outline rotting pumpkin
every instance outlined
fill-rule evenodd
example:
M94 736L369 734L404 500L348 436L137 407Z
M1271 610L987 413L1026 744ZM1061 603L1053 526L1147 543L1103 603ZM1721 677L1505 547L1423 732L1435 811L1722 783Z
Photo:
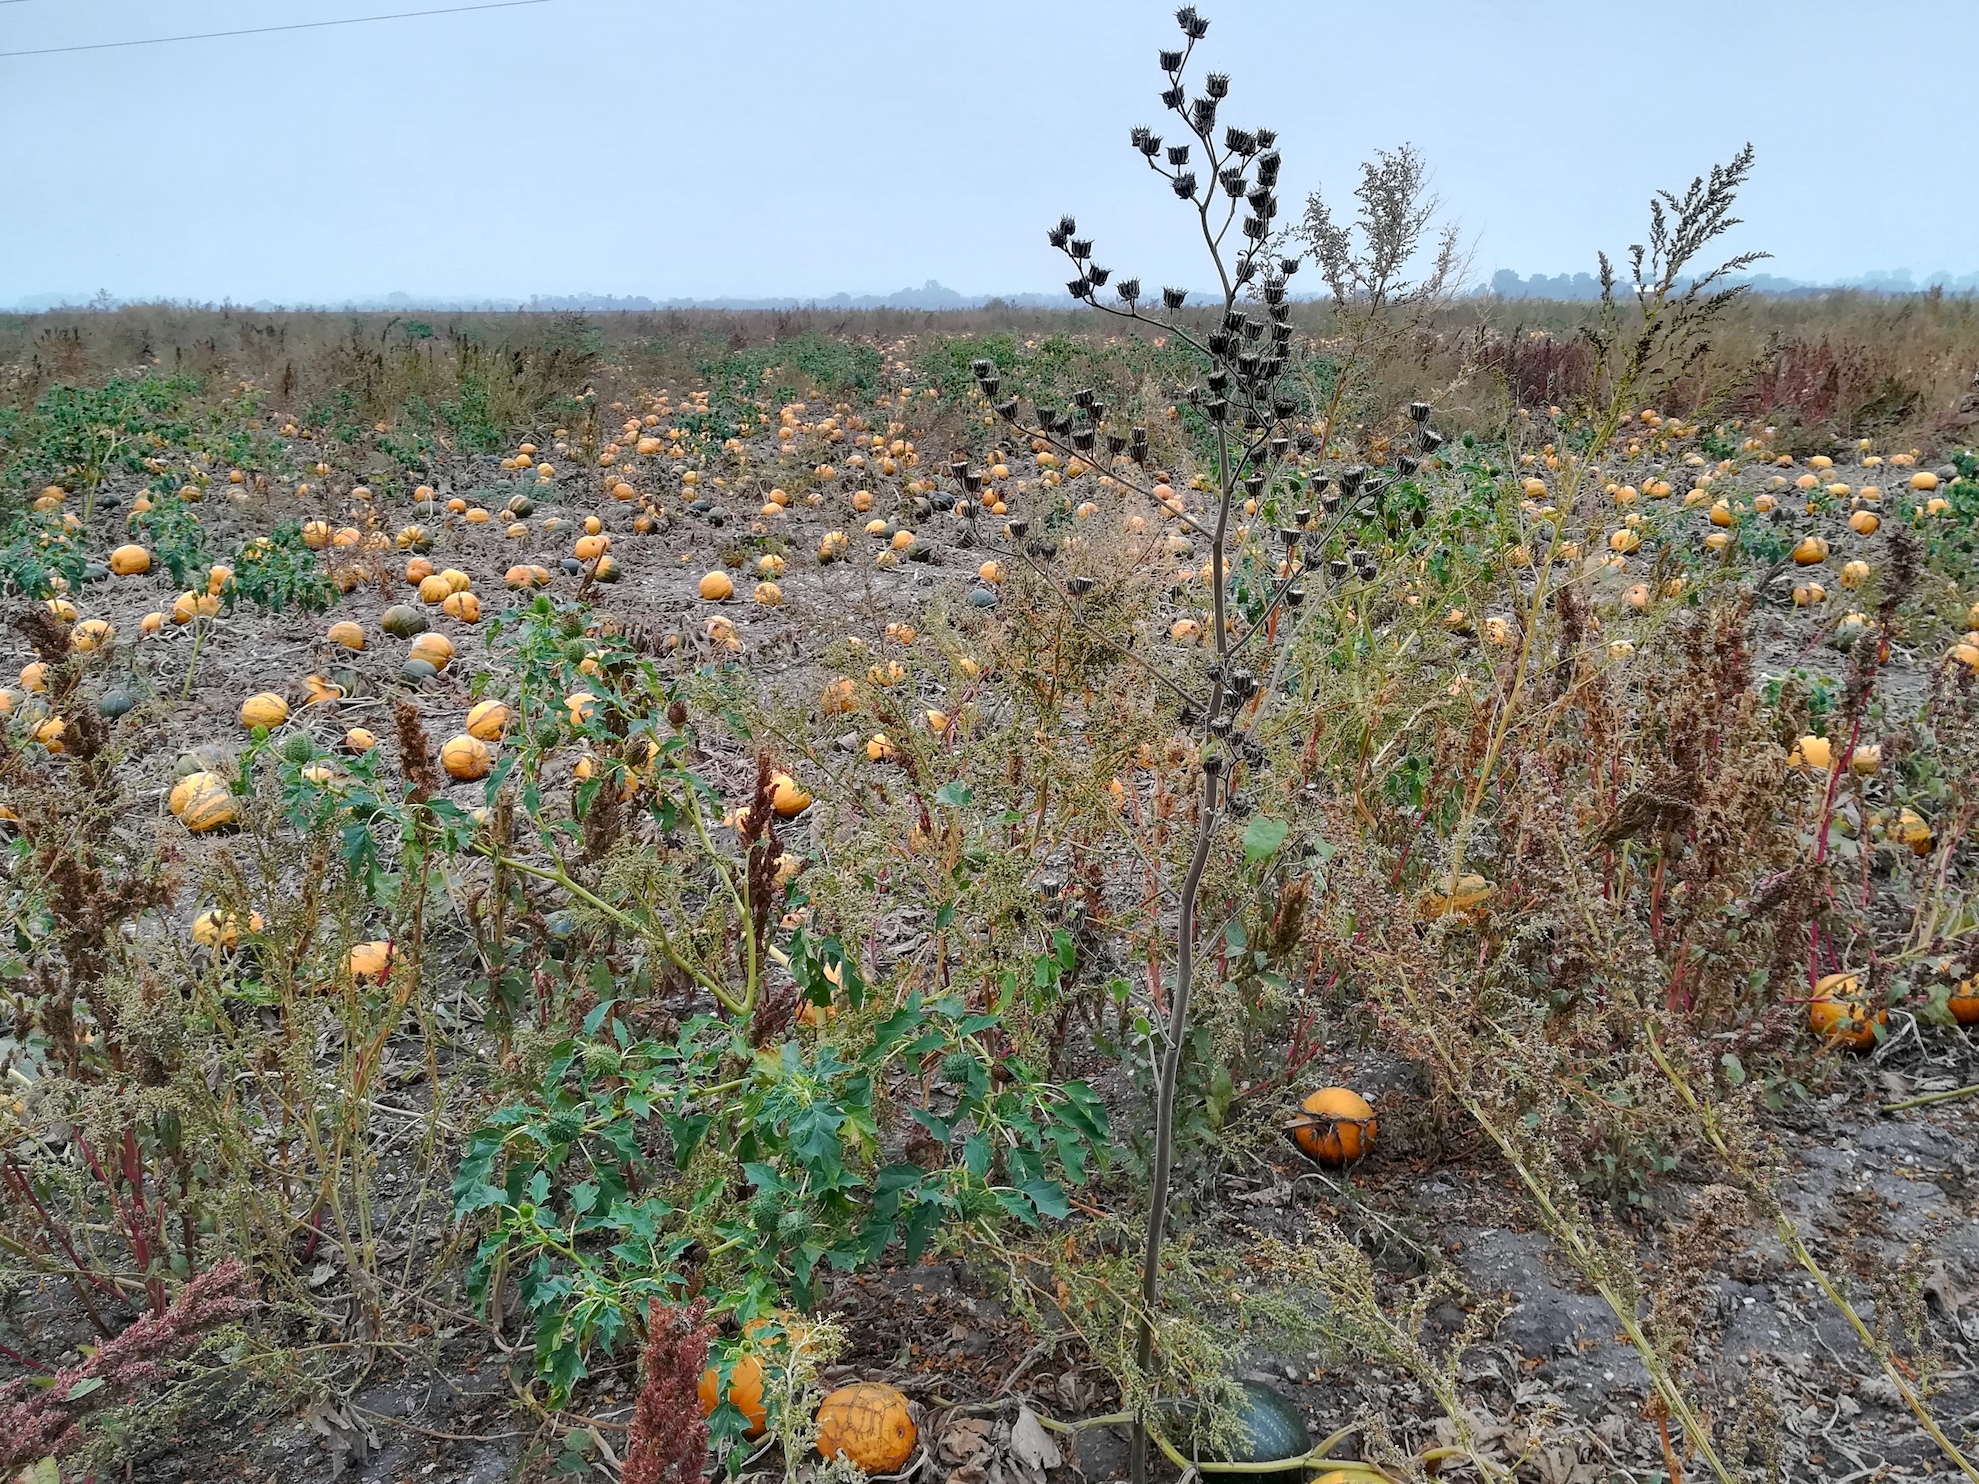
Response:
M905 1396L893 1387L877 1383L859 1383L837 1389L822 1400L815 1418L816 1445L821 1456L828 1461L842 1456L869 1476L899 1472L913 1455L919 1435Z

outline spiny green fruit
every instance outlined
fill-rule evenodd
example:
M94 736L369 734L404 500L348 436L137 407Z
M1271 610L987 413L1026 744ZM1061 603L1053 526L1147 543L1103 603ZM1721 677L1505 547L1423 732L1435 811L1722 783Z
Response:
M939 1063L939 1074L942 1080L950 1085L958 1088L966 1086L979 1064L973 1053L959 1048L944 1055Z
M302 733L294 733L283 744L283 754L288 761L298 764L304 764L313 760L317 754L316 746L312 738Z

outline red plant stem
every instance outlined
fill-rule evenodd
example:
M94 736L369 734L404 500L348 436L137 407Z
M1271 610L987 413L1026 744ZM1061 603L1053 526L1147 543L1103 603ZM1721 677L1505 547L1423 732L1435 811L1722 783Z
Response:
M327 1203L319 1198L310 1220L311 1233L300 1259L305 1262L312 1256L322 1237L324 1216L327 1210Z
M1673 960L1671 977L1666 995L1666 1005L1672 1012L1687 1011L1690 1005L1689 994L1681 988L1687 967L1687 942L1681 942Z
M1816 864L1824 863L1827 852L1828 834L1836 801L1840 778L1848 767L1861 732L1861 720L1859 716L1853 723L1849 740L1840 757L1832 760L1818 825Z
M65 1228L57 1221L34 1193L31 1185L10 1155L0 1169L8 1188L35 1208L44 1232L44 1243L58 1243L76 1272L110 1297L121 1298L118 1290L91 1271L78 1254Z
M146 1291L155 1313L161 1313L162 1281L151 1272L152 1253L147 1226L138 1219L144 1214L140 1186L135 1206L127 1203L117 1194L116 1183L105 1170L80 1133L75 1136L76 1145L107 1192L113 1208L124 1227L131 1245L135 1268L146 1275L145 1282Z
M146 1251L152 1251L154 1232L156 1249L161 1255L169 1250L166 1228L165 1192L162 1178L159 1185L157 1208L154 1216L145 1198L143 1161L134 1130L126 1129L123 1135L123 1173L132 1190L134 1214L145 1220ZM154 1314L162 1316L166 1305L163 1273L147 1277L146 1283Z

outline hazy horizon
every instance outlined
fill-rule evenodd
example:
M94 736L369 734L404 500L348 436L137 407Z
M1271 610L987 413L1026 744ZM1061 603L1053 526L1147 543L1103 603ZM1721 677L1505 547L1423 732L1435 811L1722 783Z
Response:
M0 114L10 142L0 179L22 222L0 245L0 305L45 296L326 304L386 297L483 302L586 295L695 300L889 295L932 279L973 295L1057 292L1063 275L1042 228L1071 210L1108 265L1151 282L1200 282L1186 218L1126 145L1131 124L1162 126L1153 53L1175 37L1169 5L1118 3L1071 10L1023 0L988 9L766 0L671 14L628 0L546 0L546 4L123 49L0 58ZM1420 147L1472 252L1472 276L1591 273L1598 248L1617 258L1643 233L1647 199L1755 142L1759 163L1728 250L1772 250L1760 271L1813 284L1863 278L1906 262L1917 277L1979 271L1979 200L1957 110L1902 92L1915 58L1967 54L1979 40L1979 7L1929 0L1883 7L1871 33L1837 0L1753 4L1728 28L1722 8L1675 0L1650 35L1633 8L1535 0L1484 7L1448 0L1402 0L1374 11L1257 0L1212 4L1199 62L1234 76L1226 119L1280 130L1288 207L1316 183L1344 202L1363 156L1408 141ZM296 0L277 16L247 0L23 0L0 8L0 52L379 14L383 0ZM1831 38L1847 33L1858 87L1845 97L1832 73Z

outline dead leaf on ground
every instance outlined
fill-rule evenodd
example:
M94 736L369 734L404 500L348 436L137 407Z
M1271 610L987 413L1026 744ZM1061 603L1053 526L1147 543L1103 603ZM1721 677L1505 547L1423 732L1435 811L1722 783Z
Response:
M1027 1470L1039 1473L1060 1467L1063 1462L1063 1454L1058 1444L1042 1425L1037 1415L1027 1406L1021 1406L1011 1432L1011 1452L1017 1462Z
M302 1414L302 1420L323 1438L331 1456L331 1476L333 1480L340 1477L351 1461L362 1466L381 1443L374 1425L362 1412L326 1398L312 1403Z

